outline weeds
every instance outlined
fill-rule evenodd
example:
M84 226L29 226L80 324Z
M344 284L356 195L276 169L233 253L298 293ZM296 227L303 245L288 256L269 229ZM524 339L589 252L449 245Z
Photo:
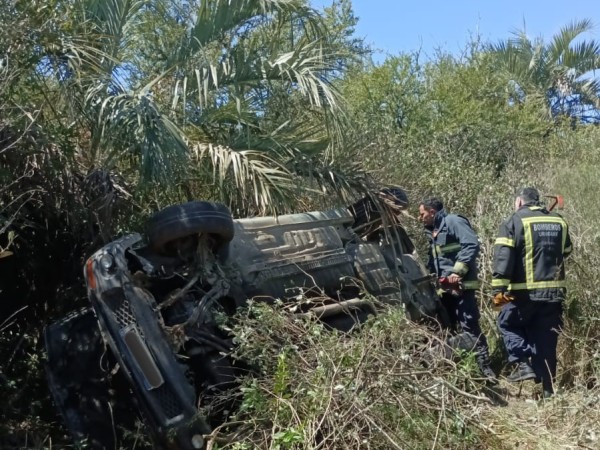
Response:
M383 449L400 448L428 449L434 447L463 449L484 448L496 438L480 425L482 406L493 402L484 394L485 386L478 376L474 359L470 356L457 363L441 358L439 340L424 328L408 321L401 310L395 309L375 317L348 334L325 329L324 325L309 318L296 316L280 308L252 304L234 330L239 343L235 356L249 362L257 372L242 379L240 408L230 419L234 425L225 424L214 440L222 448L330 449L349 448Z

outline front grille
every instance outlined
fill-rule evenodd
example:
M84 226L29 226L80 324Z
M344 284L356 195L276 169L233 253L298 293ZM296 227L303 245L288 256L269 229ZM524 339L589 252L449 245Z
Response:
M129 302L127 300L123 300L116 310L114 310L115 317L117 321L120 326L120 328L124 328L130 325L135 323L135 318L131 309Z
M146 341L144 335L143 322L138 323L138 317L134 314L138 312L138 308L144 309L146 305L137 303L138 301L143 302L136 297L130 301L125 298L124 292L120 289L104 292L103 299L112 312L115 323L112 327L118 327L118 333L122 342L127 345L124 339L129 331L133 329L149 347L150 352L154 353L157 347ZM154 389L148 389L144 387L142 382L136 383L137 388L141 390L143 396L153 400L151 408L154 410L161 410L157 414L160 420L165 422L164 425L169 426L179 421L179 418L183 418L185 414L184 406L176 395L172 387L168 386L169 381L165 379L162 385ZM133 364L135 364L135 357L129 350L123 354L124 361L127 367L131 369ZM165 372L162 363L158 369L164 376ZM148 325L152 331L152 326ZM162 348L159 344L158 348Z
M164 384L158 388L154 391L157 396L163 411L168 420L172 419L182 414L183 414L183 409L180 404L179 400L176 398L171 389L167 384Z

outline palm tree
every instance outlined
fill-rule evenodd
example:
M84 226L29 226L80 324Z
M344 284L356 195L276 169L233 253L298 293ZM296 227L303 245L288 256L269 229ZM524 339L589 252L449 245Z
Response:
M227 202L238 215L290 209L307 198L349 196L368 186L369 176L339 149L345 149L340 123L344 115L339 95L330 83L331 71L340 69L337 51L331 50L327 29L320 16L301 0L33 0L25 2L0 1L0 150L0 250L9 250L20 275L12 297L22 299L30 295L44 302L56 295L56 291L79 282L81 258L102 241L114 237L115 217L133 217L132 211L156 209L170 202L202 198Z
M187 198L222 199L239 214L272 210L281 211L314 192L347 194L363 187L369 180L349 162L336 157L344 141L339 123L343 116L340 98L330 83L330 74L341 66L320 17L301 0L30 0L21 2L0 1L0 133L0 251L4 281L0 295L0 322L19 308L28 307L11 339L0 341L0 353L25 352L29 341L43 342L40 333L49 315L56 315L61 308L71 309L83 297L80 266L88 253L114 234L112 216L131 216L134 200L137 212ZM6 402L15 421L50 409L22 403L31 391L21 389ZM41 376L16 360L11 369L31 387L41 386ZM28 414L14 414L19 407Z
M339 123L344 118L339 95L330 82L333 71L339 67L339 55L330 44L328 31L319 15L302 0L201 0L191 1L75 0L70 2L71 28L60 36L61 51L48 59L48 71L57 81L70 122L89 132L89 140L80 146L80 160L88 170L137 170L141 183L184 186L188 196L208 195L225 201L241 212L286 209L301 192L317 186L326 193L332 192L347 196L357 189L363 189L369 177L351 164L338 164L333 155L342 142Z
M336 194L347 197L369 185L369 176L346 154L339 157L345 143L340 124L344 111L338 94L330 82L331 70L340 70L338 53L331 49L327 29L320 16L301 0L35 0L24 2L0 1L0 154L0 249L13 252L25 286L34 286L31 280L47 275L33 295L50 298L55 284L73 285L54 272L80 276L80 257L114 234L115 217L132 217L132 210L147 211L181 200L203 198L227 202L238 215L285 210L308 198L331 199ZM46 263L65 260L65 267Z
M531 40L524 31L516 33L515 37L491 46L492 53L513 78L517 95L516 100L531 96L542 95L545 99L551 116L565 115L583 120L599 120L597 109L600 105L600 82L594 78L594 71L600 68L600 43L594 40L581 40L581 35L592 30L593 26L591 20L580 20L563 27L547 44L540 38Z

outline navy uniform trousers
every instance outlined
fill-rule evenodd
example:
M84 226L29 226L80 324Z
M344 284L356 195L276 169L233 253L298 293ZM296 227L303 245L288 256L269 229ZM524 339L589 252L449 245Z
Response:
M543 389L553 393L553 380L556 375L556 369L557 361L556 352L559 332L562 326L562 317L563 307L562 302L533 301L526 299L518 299L505 305L499 314L497 321L506 348L509 355L509 362L527 361L531 357L531 365L536 375L537 381L541 380L543 384Z
M454 296L448 293L441 294L441 301L448 313L452 329L456 332L459 324L463 331L469 334L477 342L475 348L478 359L489 363L488 347L485 335L482 333L479 322L480 314L477 304L474 290L465 290L460 293L460 296Z

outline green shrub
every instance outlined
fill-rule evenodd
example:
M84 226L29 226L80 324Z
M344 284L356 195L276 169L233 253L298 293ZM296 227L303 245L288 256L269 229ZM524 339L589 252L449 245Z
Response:
M408 321L400 308L392 309L373 318L348 334L325 329L324 325L310 318L298 316L286 311L286 307L251 304L234 330L239 346L235 354L257 369L256 373L243 379L241 408L231 419L231 426L224 425L222 436L236 436L230 443L221 443L222 448L239 448L239 441L249 444L250 448L324 449L357 448L388 449L393 448L430 449L435 441L440 448L470 449L496 447L501 445L479 425L479 412L473 405L491 402L481 393L483 386L473 358L467 357L457 364L441 358L435 350L436 338L425 329Z

